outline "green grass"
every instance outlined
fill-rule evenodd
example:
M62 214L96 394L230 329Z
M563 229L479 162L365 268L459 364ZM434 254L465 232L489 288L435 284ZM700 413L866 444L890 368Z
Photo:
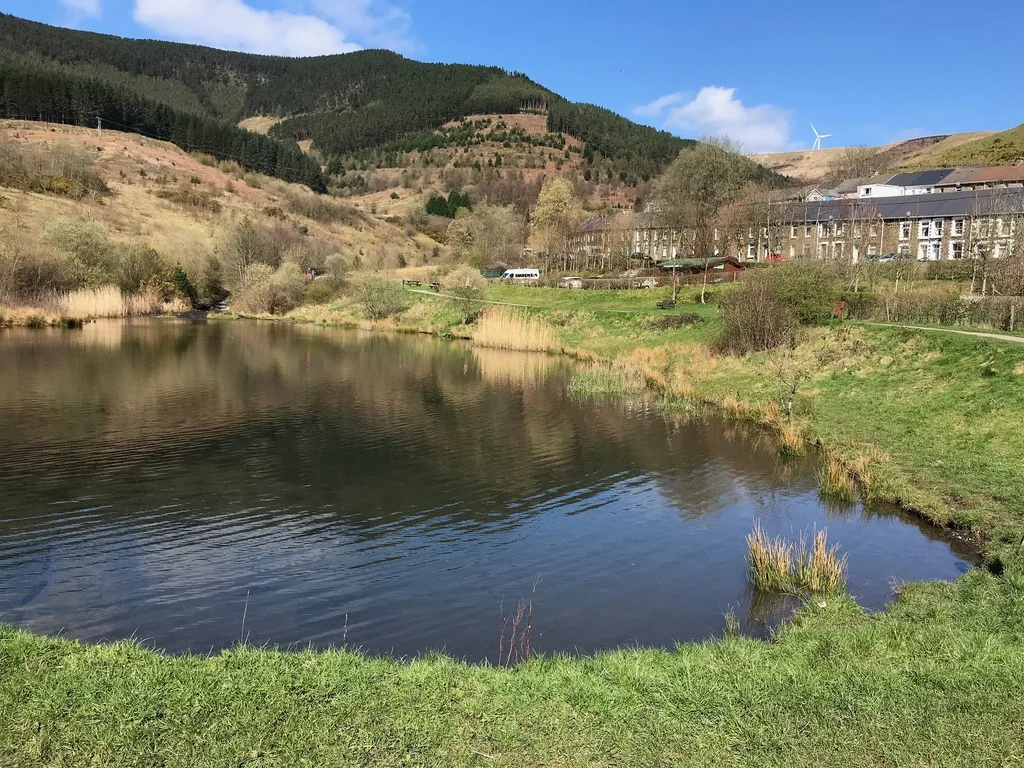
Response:
M246 648L206 657L166 657L130 644L85 645L0 628L0 765L237 766L354 765L508 766L831 765L1024 765L1024 561L1019 544L1024 536L1024 345L945 334L868 326L814 328L794 356L813 363L810 378L798 388L794 429L826 446L869 495L899 501L937 523L970 530L985 538L990 569L976 568L954 584L909 584L885 613L866 616L847 597L816 597L769 643L736 636L668 651L638 648L580 658L541 658L511 670L464 664L436 655L409 662L367 658L343 651L291 653ZM722 404L732 412L771 422L779 389L769 354L726 360L693 353L717 328L717 307L685 301L675 312L697 311L706 321L666 332L656 326L660 313L600 313L597 309L641 307L657 299L652 292L592 292L492 287L489 298L536 305L569 347L611 360L580 371L574 386L583 395L626 392L641 377L668 392L682 376L692 397ZM392 324L407 329L468 331L444 299L411 296L409 309ZM359 318L353 303L340 302L307 319Z
M405 663L340 652L295 653L242 649L211 657L164 657L127 643L98 647L0 629L0 753L2 765L231 766L569 766L610 765L633 766L1009 765L1024 760L1024 645L1019 624L1021 584L976 571L954 584L913 585L889 614L867 617L847 598L819 598L771 644L740 637L682 646L675 650L627 650L583 658L540 658L513 670L465 665L437 655Z
M935 154L926 155L922 162L914 163L920 166L923 162L933 168L977 165L1014 164L1024 153L1024 124L988 137L981 138Z

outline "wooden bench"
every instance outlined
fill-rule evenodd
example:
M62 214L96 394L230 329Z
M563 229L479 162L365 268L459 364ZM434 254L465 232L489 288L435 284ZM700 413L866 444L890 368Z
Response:
M665 299L657 303L657 308L664 310L673 309L676 307L677 303L675 299Z
M410 286L421 287L423 282L419 280L403 280L403 284Z

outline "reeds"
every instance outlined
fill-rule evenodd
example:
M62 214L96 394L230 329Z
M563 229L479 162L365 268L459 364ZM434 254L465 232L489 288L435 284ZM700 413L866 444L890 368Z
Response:
M818 480L821 494L827 497L851 503L856 500L856 475L854 470L843 460L835 456L828 456L823 467L818 470Z
M781 427L779 432L780 442L780 452L786 456L802 456L805 452L805 441L801 432L795 425L790 424L786 424Z
M524 351L559 352L561 348L555 329L541 319L503 307L495 307L487 310L477 323L477 328L473 335L474 343L483 346Z
M751 583L760 591L794 593L807 592L816 594L838 592L845 588L846 580L847 556L838 556L838 545L829 547L826 530L814 531L811 539L802 534L797 543L788 542L780 537L770 538L763 530L757 520L753 532L747 536L748 552L748 566Z
M159 313L163 308L163 302L154 292L146 291L133 295L123 293L117 286L103 286L98 288L82 289L65 294L58 298L57 304L61 312L67 316L81 318L123 318Z

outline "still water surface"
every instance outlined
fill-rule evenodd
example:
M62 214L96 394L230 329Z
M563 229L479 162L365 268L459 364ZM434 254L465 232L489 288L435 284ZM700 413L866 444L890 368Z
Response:
M223 649L245 636L250 643L325 647L346 642L371 652L410 655L438 648L471 660L494 658L500 613L529 595L538 576L533 621L544 651L584 652L636 643L667 646L720 633L730 607L749 631L763 634L775 608L746 589L744 538L757 518L769 532L793 535L823 525L849 556L850 589L864 607L879 609L892 597L891 580L953 579L970 566L971 553L886 508L830 506L818 499L813 460L782 460L767 436L708 417L683 419L644 406L574 401L567 392L573 364L560 358L479 349L444 341L275 324L152 321L95 323L80 331L0 331L0 621L93 641L133 636L170 651Z

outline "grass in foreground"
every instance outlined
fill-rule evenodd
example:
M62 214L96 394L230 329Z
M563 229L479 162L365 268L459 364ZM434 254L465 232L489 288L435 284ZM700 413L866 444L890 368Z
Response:
M998 579L979 569L952 584L911 584L889 613L868 617L847 597L818 598L770 644L738 636L669 650L625 650L584 658L539 658L512 670L466 665L438 655L407 662L367 658L344 651L287 653L243 648L212 657L164 657L129 643L98 647L0 628L0 764L8 766L313 766L334 765L451 766L724 765L779 766L864 765L1011 765L1024 759L1024 640L1019 619L1024 588L1017 576Z

